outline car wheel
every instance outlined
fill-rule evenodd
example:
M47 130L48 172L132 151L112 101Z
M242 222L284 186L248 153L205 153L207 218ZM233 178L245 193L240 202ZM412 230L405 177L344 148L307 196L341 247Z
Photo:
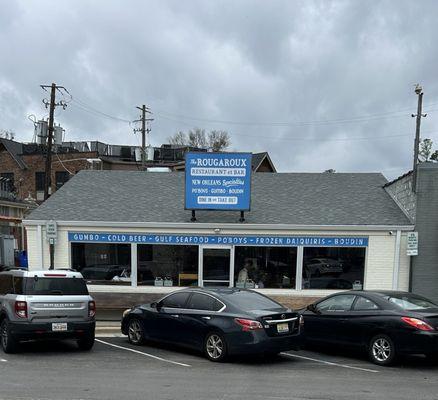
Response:
M85 336L78 339L77 342L78 347L80 350L87 351L91 350L94 344L95 338L94 332L93 334L89 334Z
M386 366L391 364L395 361L396 357L396 350L393 342L391 338L384 334L378 334L371 339L369 347L369 354L370 360L374 363L378 365Z
M142 344L144 340L144 329L142 324L140 320L136 318L132 318L128 323L128 338L129 342L133 344L138 345Z
M17 351L17 347L18 343L17 341L10 332L9 323L9 322L6 318L4 319L3 319L0 325L0 340L2 348L5 353L14 353Z
M204 347L204 351L207 358L212 361L219 362L224 361L227 355L227 347L226 342L223 336L216 332L212 332L207 335L205 340Z

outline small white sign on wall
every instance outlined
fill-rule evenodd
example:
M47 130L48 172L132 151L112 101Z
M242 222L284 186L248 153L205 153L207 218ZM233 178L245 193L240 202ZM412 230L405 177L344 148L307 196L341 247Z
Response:
M407 237L407 255L410 256L417 256L418 254L418 232L408 232Z
M46 237L47 241L51 244L55 244L56 243L57 235L57 225L56 221L50 220L52 221L47 221L46 226Z

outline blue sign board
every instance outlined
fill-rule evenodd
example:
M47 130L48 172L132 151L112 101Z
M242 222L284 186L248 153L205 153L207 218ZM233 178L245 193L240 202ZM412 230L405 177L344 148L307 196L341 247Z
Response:
M251 180L251 153L209 153L195 152L186 154L185 173L185 208L192 210L236 210L245 211L250 210Z
M318 247L368 247L368 237L323 236L254 236L232 235L194 235L160 234L118 233L82 232L68 232L68 240L71 242L79 242L94 243L98 242L111 243L129 243L152 244L189 245L203 245L207 244L257 246L295 246Z

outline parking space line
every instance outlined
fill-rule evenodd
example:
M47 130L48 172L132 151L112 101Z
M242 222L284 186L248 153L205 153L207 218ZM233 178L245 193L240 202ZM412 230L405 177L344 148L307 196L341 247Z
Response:
M104 341L100 339L95 339L97 342L110 346L142 355L148 357L164 362L185 367L191 367L191 365L174 361L163 358L144 352L126 347L121 346L117 345Z
M296 358L303 359L320 363L328 365L340 367L344 368L358 370L373 373L377 373L380 371L371 369L359 367L352 366L344 364L337 363L324 360L317 359L309 357L292 354L283 352L279 354L286 356Z

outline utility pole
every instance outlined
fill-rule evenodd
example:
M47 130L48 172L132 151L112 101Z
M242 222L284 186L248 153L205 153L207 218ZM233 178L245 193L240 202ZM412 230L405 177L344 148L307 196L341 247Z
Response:
M51 188L51 172L52 150L53 135L54 125L54 115L55 107L62 106L64 110L67 106L66 102L62 100L56 104L56 90L61 91L61 89L68 93L67 89L62 86L57 86L54 82L50 85L40 85L43 90L47 91L47 88L50 88L50 101L43 99L43 103L47 109L49 108L48 134L47 143L47 148L45 168L44 201L49 197L49 188Z
M145 104L140 107L135 107L141 111L140 119L133 121L136 122L141 122L141 128L137 129L134 129L134 133L137 132L142 132L141 160L142 171L145 169L146 150L146 146L148 145L146 136L148 135L151 130L149 126L149 122L153 121L153 118L146 118L146 114L153 114L150 110Z
M49 197L49 189L51 186L51 181L52 147L54 124L54 111L57 106L61 106L65 110L68 104L64 101L56 102L56 89L61 93L61 89L68 93L67 89L62 86L57 86L54 82L50 85L40 85L42 89L46 91L50 87L50 101L43 99L43 103L47 109L49 107L48 133L47 142L47 148L45 168L44 201ZM51 238L49 242L49 246L50 264L49 269L53 271L54 267L55 239ZM48 229L46 225L46 234L48 237Z
M414 145L414 149L413 172L413 176L412 189L415 194L417 190L418 161L420 140L420 134L421 118L427 116L427 114L422 114L422 109L423 91L422 87L417 83L415 87L415 92L418 96L417 114L412 114L412 117L416 117L416 129Z

